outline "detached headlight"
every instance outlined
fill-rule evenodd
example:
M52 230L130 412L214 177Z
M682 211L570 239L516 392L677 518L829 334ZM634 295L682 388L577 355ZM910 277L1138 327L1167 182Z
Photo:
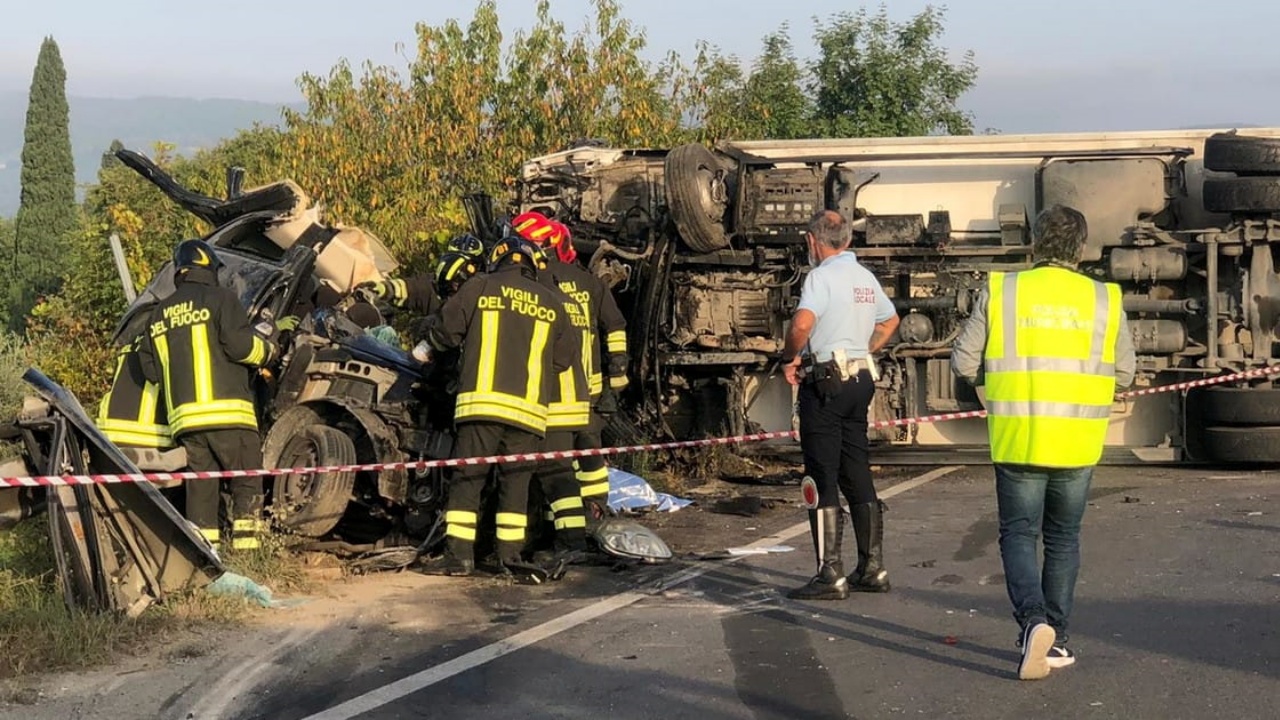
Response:
M618 518L610 518L601 522L595 532L595 537L604 551L615 556L640 560L649 563L665 562L673 557L673 553L664 541L648 528L634 521Z

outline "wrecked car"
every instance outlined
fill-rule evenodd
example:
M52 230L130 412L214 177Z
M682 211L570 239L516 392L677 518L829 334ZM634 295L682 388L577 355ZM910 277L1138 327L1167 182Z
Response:
M618 148L590 141L524 163L508 200L513 214L534 209L568 224L589 267L613 289L628 317L634 374L621 415L642 425L612 430L680 439L793 429L793 393L775 368L807 268L804 239L807 221L818 209L838 210L854 223L854 252L879 278L901 314L900 328L877 360L880 372L871 420L887 420L983 409L972 388L952 377L949 349L989 271L1030 268L1030 226L1040 209L1059 202L1080 209L1089 221L1089 242L1082 270L1096 279L1120 283L1140 366L1136 387L1149 387L1271 366L1280 360L1280 274L1280 127L1244 131L1204 130L990 136L730 142L669 148ZM1146 396L1119 403L1113 410L1104 463L1197 460L1222 464L1280 461L1280 389L1263 382ZM893 462L987 462L985 420L972 419L872 429L879 456Z

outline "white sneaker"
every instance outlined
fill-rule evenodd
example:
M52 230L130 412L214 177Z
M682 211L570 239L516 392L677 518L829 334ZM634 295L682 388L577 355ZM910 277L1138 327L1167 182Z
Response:
M1051 669L1058 669L1067 667L1074 664L1076 660L1074 653L1069 649L1063 646L1056 645L1048 651L1046 658L1046 662Z
M1048 661L1048 654L1054 647L1056 633L1052 627L1045 623L1037 623L1026 627L1022 637L1022 656L1019 668L1019 680L1035 680L1045 678L1050 673L1050 665Z

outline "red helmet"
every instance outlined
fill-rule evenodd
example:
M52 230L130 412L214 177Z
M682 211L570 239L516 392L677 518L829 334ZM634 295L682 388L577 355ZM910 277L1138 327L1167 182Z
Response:
M567 226L560 222L552 220L551 223L554 229L550 241L550 245L555 249L556 255L559 261L565 263L573 263L576 259L576 253L572 241L571 233Z
M540 246L546 245L554 231L552 221L540 213L530 211L516 216L512 222L512 227L518 235Z

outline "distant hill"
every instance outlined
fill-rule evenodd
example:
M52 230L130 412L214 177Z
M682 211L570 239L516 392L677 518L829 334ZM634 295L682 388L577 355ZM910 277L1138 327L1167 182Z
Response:
M71 136L78 184L94 183L102 154L114 139L119 139L126 147L148 154L155 141L174 143L181 154L189 154L199 149L210 147L255 123L281 124L283 105L243 100L148 97L125 99L69 97L71 115ZM0 217L16 214L20 196L20 164L27 100L25 93L0 93Z

